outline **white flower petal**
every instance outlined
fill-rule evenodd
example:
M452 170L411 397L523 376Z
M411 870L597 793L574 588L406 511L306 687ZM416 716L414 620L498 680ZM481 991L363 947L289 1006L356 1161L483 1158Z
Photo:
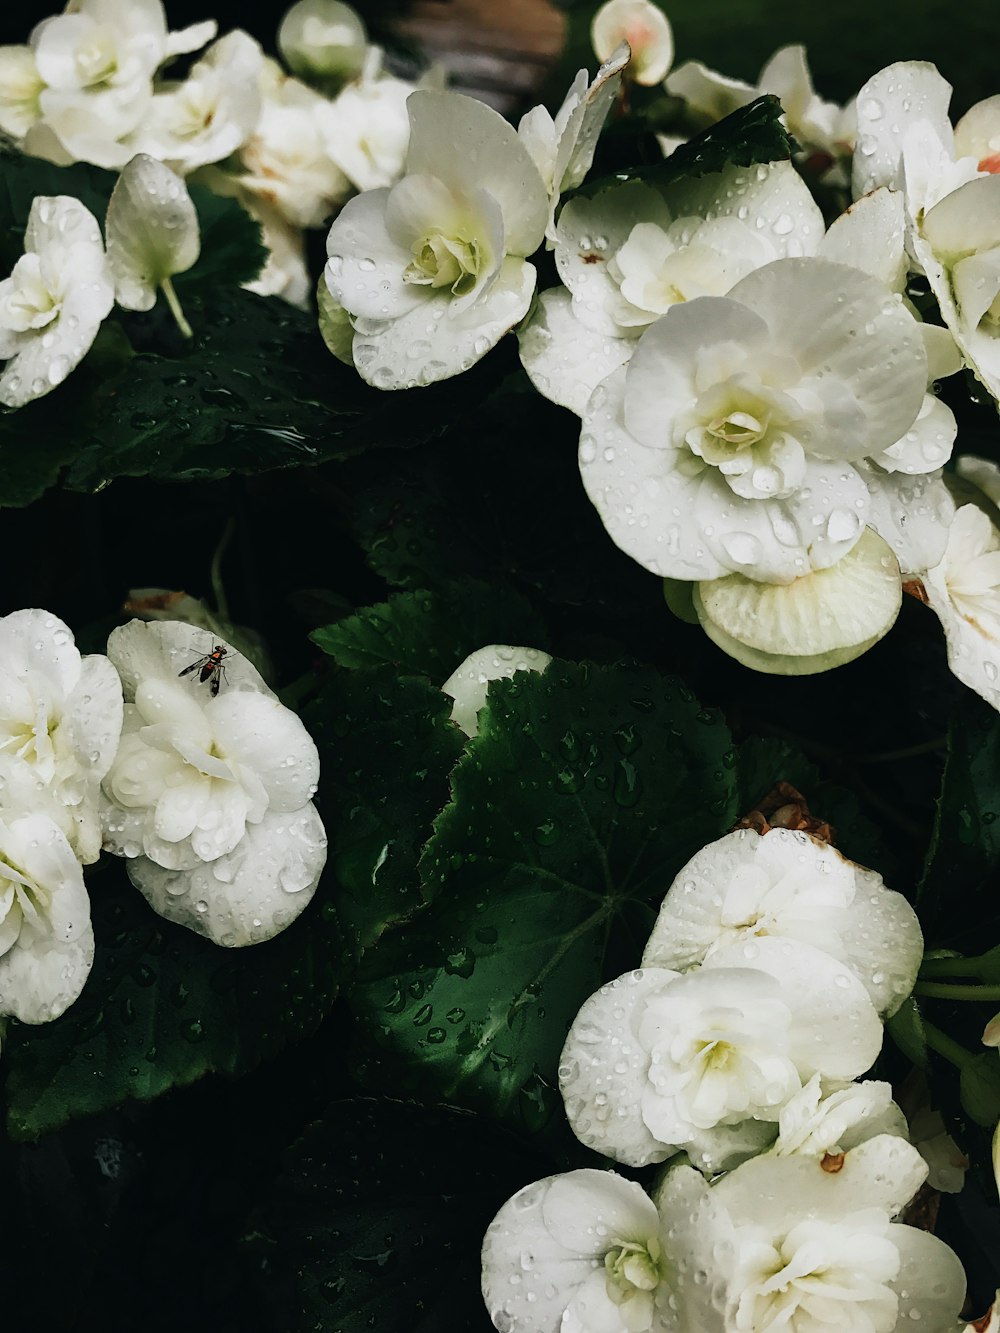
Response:
M436 177L458 194L468 189L470 168L480 183L499 203L503 218L507 255L529 256L541 242L548 214L548 197L534 161L512 127L499 114L479 101L456 94L417 90L407 102L411 124L410 143L406 161L407 173Z
M644 1122L640 1103L648 1081L649 1055L639 1040L638 1029L647 999L663 990L678 975L664 969L656 968L633 972L608 983L586 1001L571 1026L560 1060L559 1079L567 1116L574 1134L588 1147L629 1165L640 1166L664 1160L677 1149L657 1139Z
M856 197L862 196L881 186L900 189L903 183L901 172L901 143L906 127L927 120L934 135L950 153L953 146L953 137L948 112L952 89L933 64L919 61L904 61L888 66L869 79L857 95L858 137L853 168L853 192Z
M551 289L541 294L533 314L517 331L520 359L536 389L547 398L583 417L590 396L601 381L627 362L636 344L634 339L602 335L576 319L571 294L561 289Z
M904 197L900 191L881 187L856 200L845 212L833 222L820 244L819 255L830 261L858 268L876 278L893 291L902 291L908 267L905 245L906 230Z
M206 703L206 715L227 759L248 766L260 779L268 795L269 809L275 813L291 813L306 804L315 793L319 775L319 759L316 746L297 715L275 699L262 694L227 691Z
M387 223L387 206L393 191L383 189L368 191L347 202L332 226L328 237L327 250L330 259L326 269L326 282L336 300L353 314L378 319L390 319L403 315L425 303L427 289L404 281L403 275L412 258L412 254L390 235Z
M112 631L108 641L108 656L121 677L127 702L133 701L140 682L148 676L169 682L176 680L195 662L211 653L217 644L227 648L225 663L227 692L249 690L271 695L260 674L247 658L201 628L179 621L148 622L134 619ZM195 672L185 675L181 683L194 699L204 703L208 686L200 683Z
M965 1273L961 1262L953 1250L937 1237L915 1227L892 1224L890 1231L902 1261L900 1271L892 1284L899 1294L901 1307L906 1311L906 1327L918 1333L933 1333L953 1328L957 1313L963 1308L966 1292Z
M948 536L948 528L954 513L954 502L939 472L910 475L903 473L886 473L874 465L861 460L853 465L866 483L870 502L866 521L891 547L898 561L903 575L918 575L937 564L943 556Z
M432 383L455 375L473 365L524 317L530 307L536 276L534 266L510 255L504 262L496 282L473 305L463 310L453 310L455 303L449 296L437 295L400 318L375 327L358 324L353 345L354 361L366 382L383 389L397 389Z
M782 161L747 168L730 164L721 172L682 179L666 187L664 193L667 204L675 217L733 218L742 221L767 243L773 258L814 255L823 245L824 227L822 213L792 162Z
M595 14L591 24L590 35L595 54L603 61L609 59L623 40L628 42L631 52L630 76L640 85L652 86L662 81L672 64L674 49L672 29L664 12L649 0L607 0Z
M200 254L200 236L196 210L184 182L166 166L145 154L138 154L124 168L111 196L106 219L108 261L114 279L117 303L129 310L150 310L155 303L158 289L163 282L192 267Z

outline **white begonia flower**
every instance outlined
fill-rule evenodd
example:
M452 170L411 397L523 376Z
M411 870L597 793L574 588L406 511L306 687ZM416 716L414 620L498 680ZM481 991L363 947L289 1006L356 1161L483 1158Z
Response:
M367 32L362 19L351 6L336 0L298 0L287 12L282 20L277 37L280 52L293 72L307 79L347 79L360 72L365 60L367 45Z
M855 134L855 115L853 105L842 107L819 98L813 89L804 46L796 44L780 48L763 67L756 86L716 73L697 61L686 62L666 77L666 89L672 95L682 98L703 126L711 125L764 94L774 94L781 102L785 121L790 132L807 153L818 150L835 160L851 152Z
M160 85L131 141L133 152L144 152L162 161L183 176L235 153L249 139L261 114L264 58L259 43L239 28L220 38L194 65L184 81L166 82Z
M782 1109L778 1121L778 1135L770 1151L776 1155L803 1154L814 1158L837 1157L876 1135L889 1134L907 1137L907 1123L902 1111L892 1100L892 1089L889 1083L869 1080L824 1088L818 1076L814 1076Z
M37 67L35 55L29 46L0 46L0 131L17 140L22 138L41 117L40 95L45 86Z
M296 715L279 703L247 659L201 629L178 622L133 622L112 632L108 653L122 675L126 700L123 739L114 763L105 780L103 818L106 849L129 858L129 876L159 913L226 946L242 946L269 938L289 924L309 902L325 861L326 839L311 800L318 780L318 751ZM225 683L189 669L217 646L225 648Z
M865 479L851 464L881 452L913 426L926 388L927 360L917 322L881 283L858 270L814 258L777 260L747 275L724 297L704 297L675 306L645 331L627 368L616 371L593 392L584 420L579 457L584 484L613 540L644 567L664 577L702 582L735 572L760 581L784 583L836 563L861 537L871 504Z
M535 106L520 119L517 132L535 164L549 196L549 211L545 234L551 247L555 240L555 215L561 194L581 184L590 168L602 128L621 85L623 73L629 62L628 44L622 43L603 63L590 84L585 68L579 71L554 119L543 105Z
M735 1154L741 1157L756 1134L758 1150L771 1138L782 1107L818 1072L824 1079L849 1080L868 1070L882 1043L882 1026L863 986L848 969L812 946L788 939L758 939L714 953L699 969L683 975L663 968L642 969L607 984L585 1003L571 1026L560 1062L560 1085L572 1129L585 1145L633 1167L663 1160L681 1148L706 1169L723 1169Z
M524 145L504 119L485 105L462 95L419 90L408 101L411 131L404 178L390 189L371 190L348 202L330 230L325 276L333 299L349 313L355 329L352 356L363 379L379 388L395 389L434 382L459 373L483 357L528 311L537 274L526 259L541 243L547 214L546 189Z
M360 77L343 88L333 100L324 103L320 121L327 154L357 191L386 188L396 183L403 172L410 136L410 121L407 105L409 97L419 86L382 72L382 52L377 48L370 48Z
M25 251L8 277L0 282L0 358L9 361L0 377L0 400L6 407L19 407L60 385L88 352L114 302L114 292L99 225L91 213L75 198L64 196L40 196L33 199L25 235Z
M737 1333L756 1333L783 1328L802 1333L826 1333L833 1328L852 1333L899 1333L911 1329L931 1333L953 1328L964 1298L965 1280L960 1261L951 1249L931 1234L893 1221L921 1183L926 1168L915 1149L899 1136L884 1134L865 1141L844 1154L836 1164L800 1156L781 1157L769 1154L744 1163L710 1186L685 1166L669 1172L655 1198L662 1217L672 1214L675 1194L700 1192L705 1206L693 1218L698 1234L691 1244L704 1257L701 1271L678 1271L674 1287L682 1328L721 1328ZM699 1299L698 1287L706 1281L706 1271L727 1281L728 1291L712 1323L685 1322L687 1304ZM722 1261L713 1258L716 1245L722 1247Z
M45 128L55 136L72 159L89 161L105 167L120 168L134 153L124 142L138 128L149 109L153 91L152 80L157 69L172 56L197 50L215 34L215 21L198 24L173 35L168 32L161 0L79 0L69 12L41 21L29 38L44 86L39 99Z
M590 31L592 45L598 60L608 61L623 42L628 44L631 54L627 75L640 85L653 86L664 79L673 61L674 47L672 28L663 10L649 0L607 0L594 15Z
M142 153L126 164L111 195L106 218L108 264L114 281L116 300L125 309L143 311L153 308L161 287L183 333L190 337L191 330L182 316L172 284L172 277L191 268L200 255L200 233L196 210L184 181L164 164Z
M902 895L887 888L878 874L846 859L834 848L800 831L774 827L762 835L751 829L739 829L705 846L688 861L668 888L642 958L642 966L688 971L718 952L757 938L786 938L810 944L849 968L865 987L875 1007L884 1018L892 1015L911 992L923 955L923 937L915 912Z
M582 1169L546 1178L523 1188L503 1205L485 1234L482 1250L482 1292L494 1326L503 1333L667 1333L676 1326L669 1304L672 1257L664 1254L658 1210L639 1185L608 1171Z
M260 199L291 226L301 228L319 226L351 192L351 183L329 155L321 120L329 104L320 95L293 78L282 78L273 88L266 85L261 111L253 132L239 151L241 189Z
M122 688L117 673L108 658L98 655L81 656L68 627L60 619L41 609L24 609L0 618L0 755L15 758L30 771L31 779L5 769L0 787L0 810L39 811L58 823L84 864L98 860L101 843L98 803L99 785L112 764L122 728ZM33 780L44 784L50 799L65 812L62 816L38 802L23 785Z
M537 388L546 396L582 415L591 392L611 371L628 360L644 330L675 305L703 295L725 295L741 277L778 258L814 253L823 235L822 215L792 164L783 162L754 168L727 167L725 171L675 183L661 192L638 180L611 186L592 197L575 196L562 209L555 233L556 265L569 294L544 292L537 311L518 331L521 359Z
M519 671L543 672L552 660L550 655L535 648L504 645L489 645L472 653L464 660L441 686L442 691L454 700L450 717L470 738L478 734L478 712L486 702L489 681L512 678Z
M58 1017L79 995L93 964L94 938L90 916L90 905L79 861L60 827L45 815L4 812L0 819L0 1015L11 1015L27 1023L44 1023Z

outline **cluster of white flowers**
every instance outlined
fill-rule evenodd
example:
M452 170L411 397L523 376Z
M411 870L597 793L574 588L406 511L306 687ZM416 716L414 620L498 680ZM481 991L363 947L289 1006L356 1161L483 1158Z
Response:
M504 1205L484 1237L482 1291L495 1326L504 1333L760 1333L782 1327L812 1333L834 1327L876 1333L915 1327L933 1333L956 1328L966 1286L960 1262L942 1241L896 1220L928 1174L886 1083L859 1080L879 1054L883 1019L895 1012L913 985L922 953L921 931L911 907L878 877L805 833L772 827L765 834L740 829L699 851L670 885L638 970L606 985L586 1002L571 1027L561 1059L560 1083L570 1124L584 1145L633 1168L673 1159L651 1195L611 1171L579 1170L528 1185Z
M177 621L131 623L111 633L107 655L81 656L67 625L45 610L27 609L0 618L0 1014L36 1024L56 1018L79 996L94 960L94 938L82 866L95 863L103 848L129 858L129 875L157 912L228 947L265 941L290 924L311 899L325 861L325 831L311 800L318 778L317 750L296 715L281 705L246 659L205 631Z
M200 242L197 216L185 183L163 164L145 155L138 155L125 166L112 195L106 215L107 252L97 219L81 202L69 196L38 196L32 204L25 236L25 252L7 278L0 282L0 357L8 361L0 377L0 403L13 408L43 396L62 383L88 352L115 301L126 310L150 310L159 291L162 287L183 331L190 334L172 288L171 277L190 268L199 256Z
M271 260L254 288L305 305L311 286L304 263L302 229L321 225L355 191L389 184L399 175L409 133L405 102L414 85L384 72L379 49L370 45L360 17L340 0L299 0L286 15L279 32L279 48L296 77L265 56L258 43L239 28L218 38L214 19L170 34L161 0L79 0L36 26L25 45L0 48L0 129L30 154L61 163L84 161L119 170L138 154L148 155L185 177L194 174L221 193L236 194L262 225ZM171 60L200 52L183 79L168 77Z

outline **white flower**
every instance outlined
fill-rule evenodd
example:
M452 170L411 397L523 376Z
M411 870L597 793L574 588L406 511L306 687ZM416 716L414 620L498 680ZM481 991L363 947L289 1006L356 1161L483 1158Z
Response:
M485 705L489 681L511 678L519 671L543 672L552 660L550 655L538 649L503 645L489 645L470 654L441 686L442 691L454 700L451 717L470 738L478 734L478 712Z
M925 1169L917 1151L898 1136L882 1134L856 1146L837 1161L768 1155L746 1162L711 1186L693 1180L689 1167L670 1172L656 1200L662 1216L671 1216L675 1196L700 1188L705 1205L697 1216L698 1249L704 1257L702 1273L679 1272L675 1283L682 1327L716 1327L736 1333L763 1333L781 1328L803 1333L825 1333L833 1327L848 1333L903 1333L904 1328L936 1333L953 1328L965 1294L965 1279L959 1259L943 1242L926 1232L892 1221L921 1184ZM711 1256L716 1245L722 1245L728 1292L712 1324L684 1324L686 1302L698 1298L697 1287L723 1266Z
M794 166L785 162L748 169L733 167L692 180L679 181L661 192L638 180L608 187L592 197L576 196L563 207L555 233L556 265L569 293L546 292L537 312L519 331L521 359L540 392L582 415L591 392L600 380L630 357L643 330L675 305L703 295L725 295L741 277L777 258L814 253L823 235L822 215Z
M911 992L923 955L923 940L917 916L903 896L887 888L878 873L849 861L832 847L798 831L774 827L763 835L748 829L737 830L705 846L679 872L665 896L642 958L642 966L689 970L718 952L758 938L787 938L810 944L850 968L863 984L880 1015L891 1016Z
M749 274L725 297L705 297L674 306L644 332L628 366L613 373L593 392L584 421L579 454L584 484L613 540L644 567L664 577L697 581L718 578L731 571L766 582L789 583L803 574L835 564L860 539L871 503L866 482L852 465L891 446L913 425L925 396L927 360L917 322L881 283L855 269L814 258L778 260Z
M367 35L363 21L350 5L334 0L298 0L285 14L278 31L278 46L289 67L305 79L346 78L358 73L364 61L367 44Z
M113 290L99 225L93 216L78 200L67 196L38 196L32 203L25 235L25 254L18 260L10 276L0 282L0 357L9 360L0 378L0 403L15 408L43 395L61 383L86 355L113 303Z
M351 184L329 154L321 120L329 106L325 99L295 79L283 78L271 87L266 80L263 106L252 133L240 150L239 159L242 170L238 180L241 188L261 201L292 226L301 228L319 226L351 191Z
M394 389L429 383L457 374L481 358L527 312L535 285L536 271L525 259L541 242L547 214L547 197L541 178L522 142L499 114L475 100L455 94L417 91L408 99L411 133L404 178L392 188L369 191L348 202L330 230L326 279L334 300L348 312L355 329L352 355L363 378L379 388Z
M791 940L764 938L716 952L697 970L682 975L662 968L646 968L607 984L584 1004L570 1030L559 1067L560 1084L572 1130L587 1146L635 1167L664 1159L682 1147L698 1162L713 1170L771 1140L781 1109L815 1073L826 1079L849 1080L867 1070L882 1044L882 1026L863 986L851 972L812 946Z
M406 104L417 85L380 72L380 52L375 57L369 59L361 77L343 88L334 100L325 104L322 112L321 125L328 156L356 190L362 191L392 186L402 174L410 137L410 120Z
M68 626L45 610L25 609L0 618L0 755L15 757L25 764L35 779L44 784L51 799L66 812L63 818L52 812L75 846L77 857L86 864L97 860L100 850L100 830L97 809L99 785L113 761L122 727L122 690L117 674L106 656L92 655L81 657ZM23 805L23 812L40 807L17 796L5 799L0 791L0 810ZM4 782L14 781L9 773Z
M623 41L627 43L631 53L629 76L641 85L652 86L662 81L671 66L674 50L672 29L664 12L649 0L608 0L597 11L591 23L591 42L596 55L603 62L610 58Z
M781 102L788 129L806 152L819 150L833 161L850 152L854 139L854 106L841 107L823 100L814 93L803 45L789 45L778 50L764 66L756 86L718 74L697 61L690 61L679 67L666 78L667 92L684 99L703 125L712 124L764 94L775 94Z
M0 812L0 1015L12 1015L27 1023L44 1023L58 1017L80 994L93 962L94 944L89 902L79 861L61 829L47 815L13 813Z
M579 71L554 119L543 105L536 106L524 115L518 125L518 135L533 159L549 196L549 215L545 233L550 243L555 241L555 212L561 195L582 183L592 163L601 129L621 84L622 76L629 59L629 47L624 42L610 54L589 84L586 69Z
M920 1153L928 1167L927 1183L932 1189L945 1193L959 1193L963 1188L967 1171L970 1165L969 1159L962 1151L947 1130L941 1113L924 1103L910 1118L909 1138Z
M802 1154L818 1159L837 1158L862 1142L879 1134L907 1135L906 1120L900 1108L893 1102L891 1084L872 1080L831 1086L825 1089L816 1075L782 1108L778 1122L778 1135L770 1152L779 1155ZM827 1163L827 1170L837 1163Z
M608 1171L583 1169L545 1178L522 1189L504 1204L486 1232L482 1252L482 1293L495 1327L505 1333L665 1333L675 1327L669 1301L673 1257L664 1253L660 1218L655 1205L637 1184Z
M69 12L44 20L33 31L30 39L40 76L46 85L39 98L45 129L54 134L71 158L114 168L120 168L135 152L122 142L135 131L150 107L153 74L169 57L198 49L215 34L215 21L199 24L175 34L168 33L161 0L79 0Z
M270 938L294 919L310 900L324 864L326 842L321 823L310 802L319 776L317 750L296 715L280 704L247 660L213 635L180 622L131 622L110 635L109 654L121 673L126 694L125 729L117 757L105 780L105 847L129 858L129 876L159 913L228 946L241 946ZM224 649L225 680L200 668L206 655Z
M995 708L1000 709L1000 532L984 511L974 504L964 504L957 510L949 530L947 549L941 562L923 575L922 581L928 602L941 621L945 634L949 665L954 674Z
M166 163L183 176L203 166L218 162L235 152L247 141L260 118L262 100L263 55L258 43L239 28L223 36L196 62L185 80L161 84L130 141L128 156L142 151Z
M40 95L45 86L38 69L33 51L27 46L0 46L0 131L16 139L22 138L41 117Z
M158 160L140 153L125 166L112 193L107 212L106 223L108 263L115 283L116 301L125 309L146 311L153 307L162 287L173 310L179 310L171 282L172 276L189 270L200 255L200 234L196 210L183 180Z

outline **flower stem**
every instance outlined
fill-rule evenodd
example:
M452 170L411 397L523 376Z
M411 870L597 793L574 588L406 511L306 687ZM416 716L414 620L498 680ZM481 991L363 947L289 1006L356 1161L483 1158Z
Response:
M231 515L212 556L210 576L217 613L223 620L230 621L228 603L221 575L221 565L223 557L235 530L235 518Z
M973 1053L949 1036L939 1028L934 1025L923 1021L922 1030L927 1046L942 1056L959 1069L970 1063L975 1057Z
M188 338L193 338L193 331L184 314L170 278L166 277L161 283L161 287L175 321L183 337Z
M1000 1001L1000 985L968 984L954 984L930 981L918 981L914 988L914 994L930 998L936 998L957 1001Z
M924 980L952 977L979 977L982 960L978 957L941 957L939 958L925 958L920 966L919 979Z
M946 748L948 739L946 734L933 739L904 748L895 750L868 754L859 756L856 761L861 764L872 764L896 761L938 752Z

